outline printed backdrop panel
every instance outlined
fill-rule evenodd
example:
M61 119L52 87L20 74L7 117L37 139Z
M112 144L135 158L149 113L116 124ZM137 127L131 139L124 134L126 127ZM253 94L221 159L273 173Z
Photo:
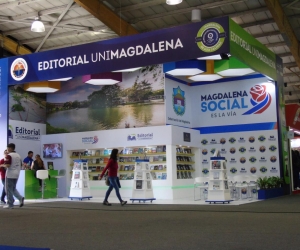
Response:
M277 122L276 111L275 84L271 82L267 82L267 78L263 77L248 79L229 82L210 84L192 87L192 98L194 101L193 111L195 122L195 127L204 127L226 125L249 124L258 123Z
M165 76L165 89L166 97L165 101L166 107L166 123L173 125L186 127L190 128L193 127L192 114L192 100L190 92L194 89L186 85L167 78Z
M256 175L257 177L264 176L280 176L279 165L278 142L278 130L270 130L268 131L236 132L237 133L209 134L201 135L202 171L202 176L208 176L209 170L209 164L210 158L217 149L220 150L222 156L227 159L228 176L241 175Z

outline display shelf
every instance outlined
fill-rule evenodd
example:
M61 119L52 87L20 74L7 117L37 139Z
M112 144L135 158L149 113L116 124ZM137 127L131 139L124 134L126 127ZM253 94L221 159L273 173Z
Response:
M187 165L192 165L196 163L192 161L177 161L176 163L180 165L180 164ZM185 164L182 163L187 163Z
M177 147L176 150L176 163L177 179L193 179L194 177L194 166L195 162L193 158L194 158L195 154L192 152L192 148L186 147Z
M191 156L189 157L195 156L195 154L189 153L176 153L177 156Z

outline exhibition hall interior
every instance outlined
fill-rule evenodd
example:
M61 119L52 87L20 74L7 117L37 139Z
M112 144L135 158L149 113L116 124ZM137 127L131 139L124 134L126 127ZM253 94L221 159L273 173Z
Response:
M188 211L226 212L235 209L239 212L264 210L264 204L274 204L274 209L284 209L280 199L288 199L292 204L300 191L300 95L298 39L300 35L298 29L299 1L244 0L214 1L190 0L124 0L120 1L80 0L18 0L12 1L0 1L1 58L0 63L0 134L3 139L0 143L3 152L9 143L14 143L22 161L16 188L23 198L9 207L7 198L1 200L3 206L20 212L24 202L24 211L45 209L45 213L67 209L108 211L107 203L117 212L127 208L145 211L181 209ZM118 148L117 165L117 183L122 201L115 190L110 193L109 204L105 197L108 189L113 187L104 171L114 150ZM36 155L40 155L44 168L35 170ZM42 242L25 246L49 247ZM8 190L2 177L1 190ZM71 249L83 249L73 245ZM61 244L51 248L60 249Z

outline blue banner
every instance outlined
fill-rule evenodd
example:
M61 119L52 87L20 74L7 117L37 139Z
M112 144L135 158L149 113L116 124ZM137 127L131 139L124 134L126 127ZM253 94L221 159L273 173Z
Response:
M6 148L8 140L7 141L8 135L7 137L8 129L8 96L7 71L8 73L7 64L7 59L5 58L0 60L0 139L1 137L0 144L0 154L2 157L3 153L3 152Z
M9 58L9 64L8 84L11 85L22 83L78 76L96 73L108 72L122 69L146 66L160 63L192 59L216 54L229 53L229 41L228 37L229 21L228 16L196 23L150 32L129 36L82 45L38 53Z

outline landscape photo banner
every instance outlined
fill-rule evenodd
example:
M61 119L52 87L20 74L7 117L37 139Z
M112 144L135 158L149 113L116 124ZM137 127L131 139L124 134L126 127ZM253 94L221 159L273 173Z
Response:
M96 73L108 72L121 69L138 67L169 62L192 59L216 54L229 53L228 29L229 23L229 17L218 18L171 28L113 39L87 44L54 50L14 57L10 57L8 65L9 69L8 80L8 84L13 84L31 82L78 76Z

